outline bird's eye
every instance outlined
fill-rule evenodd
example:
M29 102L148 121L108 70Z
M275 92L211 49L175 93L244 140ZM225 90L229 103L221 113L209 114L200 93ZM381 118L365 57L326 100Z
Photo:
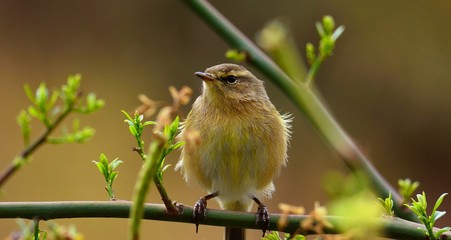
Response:
M230 76L225 77L225 81L229 84L235 84L237 81L237 77L233 75L228 75Z

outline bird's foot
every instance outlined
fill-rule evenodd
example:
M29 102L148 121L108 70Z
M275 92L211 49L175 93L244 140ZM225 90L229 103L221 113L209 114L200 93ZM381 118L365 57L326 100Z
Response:
M258 209L256 215L256 220L255 224L258 225L260 225L262 232L263 232L262 237L264 237L266 232L270 227L270 216L268 210L266 206L262 204L261 203L258 207Z
M196 233L198 233L198 228L201 221L205 221L207 218L207 200L211 199L212 198L217 197L219 193L218 192L214 192L212 193L199 199L195 204L193 210L193 220L196 225Z
M201 221L202 221L206 220L207 216L207 202L205 198L200 198L196 203L194 206L193 211L193 218L194 222L196 225L196 233L198 233L198 227Z

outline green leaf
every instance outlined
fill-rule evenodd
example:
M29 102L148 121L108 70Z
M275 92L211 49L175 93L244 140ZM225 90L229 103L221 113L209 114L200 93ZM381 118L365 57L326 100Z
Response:
M176 117L172 123L171 122L170 128L171 126L171 131L172 133L176 133L178 129L179 123L179 118L177 115Z
M24 90L26 95L33 104L36 104L36 101L35 96L31 88L28 84L25 84L24 86Z
M102 163L103 162L92 161L95 165L96 163L96 165L98 169L102 174L105 178L106 176L107 178L108 172L106 168Z
M79 74L75 74L77 75L72 75L68 76L67 83L67 84L62 86L61 89L61 99L63 100L65 108L72 108L76 98L78 94L78 90L80 85L81 79L81 75Z
M103 154L100 154L99 159L102 164L107 167L108 165L108 160L105 154L101 153Z
M127 112L123 110L120 111L128 118L126 119L131 120L129 121L133 122L133 120Z
M123 121L127 123L129 123L127 124L131 127L135 127L133 126L135 125L133 121L127 119Z
M47 107L46 109L47 104L48 94L48 90L46 87L45 83L41 83L37 90L35 95L36 97L36 104L38 107L43 113L47 112Z
M122 162L123 164L123 161L116 158L116 159L112 161L109 165L109 167L112 171L113 170L118 167Z
M109 176L109 180L111 183L112 185L112 183L116 178L118 174L118 173L116 170L115 172L111 172L111 174Z
M185 145L186 142L182 141L181 141L179 142L178 142L171 146L171 149L176 150L174 149L178 149L184 145Z
M435 204L432 212L435 212L441 204L444 198L447 194L448 193L443 193L438 199Z
M317 28L318 34L319 34L321 38L325 36L326 36L325 32L321 23L317 22L315 25L316 25L316 30Z
M53 91L49 101L48 101L47 105L47 109L52 109L54 106L58 98L59 94L57 91Z
M443 234L448 231L451 231L451 227L445 227L439 230L435 233L436 238L438 238Z
M427 236L429 236L429 233L426 229L419 227L416 228L421 231Z
M28 107L28 112L31 116L40 120L42 118L41 114L42 115L35 107L31 106Z
M165 165L161 170L162 174L163 173L173 165L169 164L167 165Z
M388 197L384 199L378 198L378 199L381 203L382 206L385 211L385 214L388 216L394 216L393 206L394 202L393 201L391 192L390 192Z
M85 106L80 107L73 109L80 113L85 114L89 114L98 110L103 107L105 103L104 101L100 99L96 99L96 95L93 93L89 93L86 98L86 102Z
M345 30L345 27L343 26L339 26L334 32L331 37L334 41L335 41L342 35Z
M154 121L147 121L143 123L142 126L144 127L148 125L153 125L158 124Z
M407 203L407 200L410 199L413 194L418 187L419 186L419 182L415 181L416 182L413 182L408 178L405 179L400 179L398 180L399 192L402 195L404 204L405 203Z
M21 130L22 135L25 147L26 146L28 145L30 141L31 125L31 116L25 110L21 110L17 118L17 122Z
M133 136L137 136L138 134L138 133L135 127L133 126L129 126L129 130Z
M446 213L446 211L435 211L434 213L433 211L432 220L434 222L445 215Z

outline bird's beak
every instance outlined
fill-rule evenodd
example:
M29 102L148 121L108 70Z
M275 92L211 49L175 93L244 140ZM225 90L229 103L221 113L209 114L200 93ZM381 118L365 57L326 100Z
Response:
M195 72L194 74L198 77L202 79L204 81L211 81L215 80L210 74L203 72Z

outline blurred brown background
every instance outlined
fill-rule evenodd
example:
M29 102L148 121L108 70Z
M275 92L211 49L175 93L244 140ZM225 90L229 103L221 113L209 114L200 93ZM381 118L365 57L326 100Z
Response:
M152 98L169 102L168 86L190 86L198 96L201 84L191 73L225 61L224 54L229 47L180 1L151 0L145 1L0 1L0 98L2 109L0 129L0 168L4 169L22 148L22 140L15 119L20 109L29 105L21 87L27 82L34 88L44 80L52 89L61 86L69 74L79 73L83 74L82 87L87 93L93 91L108 104L94 116L79 116L82 124L94 127L97 131L96 135L89 143L81 145L45 146L34 155L32 162L20 171L5 185L0 201L107 200L103 179L91 161L97 159L100 153L104 153L111 159L117 157L124 160L115 188L117 196L122 199L130 199L136 175L141 163L136 154L130 150L135 143L123 121L122 109L132 111L139 103L136 97L141 92ZM390 183L396 184L398 178L410 178L421 182L420 191L425 189L431 202L442 193L450 191L449 174L451 155L451 18L449 1L412 2L400 1L270 1L266 0L230 1L214 0L213 4L250 37L254 37L256 32L269 20L282 16L289 21L300 49L309 41L316 42L318 38L313 24L326 14L332 15L338 23L346 26L346 30L339 42L333 57L326 61L317 78L318 86L338 120L372 158L374 164ZM277 191L273 199L266 201L272 211L277 211L277 203L282 202L304 206L310 211L315 201L328 202L321 183L325 173L335 170L348 172L336 155L325 145L302 115L271 82L266 85L273 103L283 112L292 112L295 116L293 138L289 155L289 165L276 182ZM223 228L201 226L199 235L194 234L194 225L146 221L142 229L143 238L166 239L221 239ZM74 223L87 239L126 239L128 223L126 219L69 219L57 221L62 224ZM165 176L166 187L173 199L191 206L204 192L195 187L187 187L178 172L168 171ZM13 219L0 220L0 239L18 227ZM449 195L440 209L451 211L451 200ZM150 194L150 202L160 202L154 187ZM438 222L439 226L451 225L451 215ZM175 165L178 156L176 152L166 161ZM34 137L42 131L40 125L33 125ZM250 231L255 240L259 236L259 231Z

